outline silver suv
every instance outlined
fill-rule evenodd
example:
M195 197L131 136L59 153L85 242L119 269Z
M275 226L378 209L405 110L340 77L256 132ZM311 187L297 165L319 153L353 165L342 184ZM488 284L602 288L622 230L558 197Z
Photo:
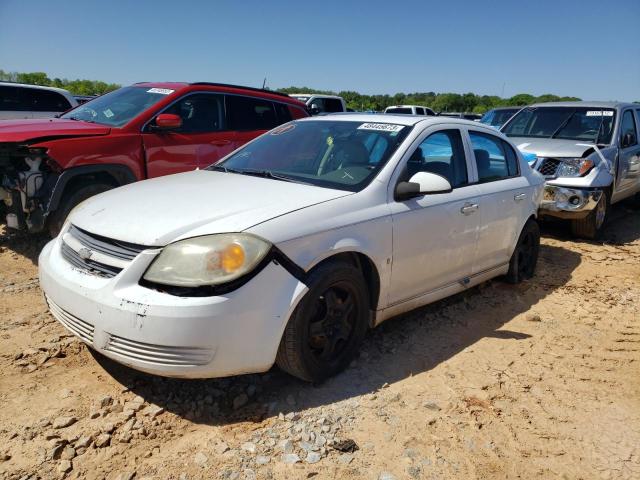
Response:
M640 145L638 141L640 120L640 104L609 102L559 102L535 104L524 108L510 119L501 129L523 152L533 153L538 157L531 166L546 177L545 193L539 214L569 220L573 234L585 238L595 238L601 233L606 221L610 205L640 193Z

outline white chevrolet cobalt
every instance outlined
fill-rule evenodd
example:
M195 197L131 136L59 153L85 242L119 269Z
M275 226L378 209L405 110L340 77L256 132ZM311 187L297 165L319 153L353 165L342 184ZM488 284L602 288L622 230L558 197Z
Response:
M315 382L341 371L352 359L367 330L396 315L453 294L499 275L514 283L533 276L538 253L539 233L536 217L545 179L531 169L505 135L478 123L441 117L384 116L346 114L299 120L274 129L232 153L220 163L202 170L140 182L95 196L75 208L58 237L45 246L39 258L41 284L53 316L96 351L133 368L159 375L181 377L216 377L268 370L274 363L296 377Z

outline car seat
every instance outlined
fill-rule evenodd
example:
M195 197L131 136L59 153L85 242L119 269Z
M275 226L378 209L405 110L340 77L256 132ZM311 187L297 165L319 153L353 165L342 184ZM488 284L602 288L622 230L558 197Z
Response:
M479 180L490 178L492 176L491 172L490 157L489 152L483 149L474 149L474 153L478 170Z

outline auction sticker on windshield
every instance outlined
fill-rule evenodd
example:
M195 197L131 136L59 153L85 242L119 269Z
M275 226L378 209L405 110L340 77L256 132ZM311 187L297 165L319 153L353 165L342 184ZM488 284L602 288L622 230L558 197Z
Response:
M614 111L587 111L586 114L586 116L613 116Z
M359 126L358 129L363 130L372 130L390 132L398 132L404 128L404 125L400 125L381 123L366 123Z
M152 88L148 90L147 89L147 93L155 93L164 95L168 95L174 92L174 90L172 89L156 88Z

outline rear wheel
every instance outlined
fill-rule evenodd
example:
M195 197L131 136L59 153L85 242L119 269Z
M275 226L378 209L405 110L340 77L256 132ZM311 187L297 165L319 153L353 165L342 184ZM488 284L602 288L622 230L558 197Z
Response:
M367 288L362 274L359 269L350 264L341 262L332 262L320 266L311 273L308 282L309 290L294 311L285 329L277 354L276 363L283 370L292 375L307 381L319 382L338 373L349 365L365 335L368 325L369 308Z
M114 188L113 185L102 183L93 183L76 189L65 195L62 199L57 209L48 218L47 226L51 237L56 237L59 233L67 217L73 208L85 200L93 196Z
M585 218L573 220L571 222L571 231L573 235L580 238L593 239L597 238L602 232L607 221L610 207L610 201L608 193L604 191L598 203L592 212L589 213Z
M521 233L509 263L509 270L505 277L506 281L513 284L519 283L526 279L532 278L536 267L539 252L540 236L540 232L538 222L530 218L525 225Z

